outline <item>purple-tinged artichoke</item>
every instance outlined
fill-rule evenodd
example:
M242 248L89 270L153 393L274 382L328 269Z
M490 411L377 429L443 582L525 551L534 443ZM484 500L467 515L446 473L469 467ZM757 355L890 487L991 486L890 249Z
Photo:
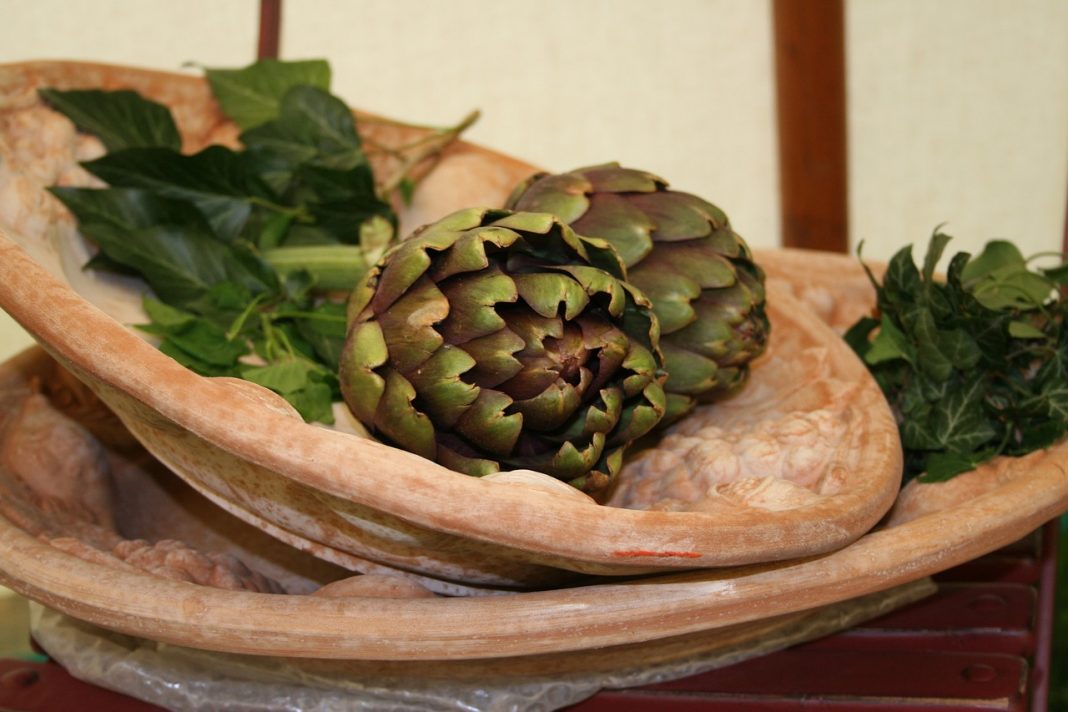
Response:
M473 208L450 215L391 248L350 297L350 328L340 367L341 391L353 414L382 440L464 473L482 475L505 469L532 469L554 476L592 494L603 489L620 467L626 446L655 427L665 410L658 324L646 297L624 280L626 272L615 250L601 240L581 238L552 215Z
M628 280L647 295L660 322L662 347L668 378L665 384L668 406L663 425L688 413L699 402L707 402L738 389L747 378L749 362L764 351L769 334L769 322L765 312L764 275L743 239L735 233L722 210L695 195L669 190L666 181L648 172L620 167L613 163L554 175L536 174L515 189L507 204L510 209L553 213L584 237L604 239L618 250L627 268Z

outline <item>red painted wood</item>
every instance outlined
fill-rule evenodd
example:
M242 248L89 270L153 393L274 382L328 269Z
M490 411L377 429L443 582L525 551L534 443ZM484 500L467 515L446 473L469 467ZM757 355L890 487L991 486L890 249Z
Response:
M260 0L259 29L257 55L257 59L277 59L279 55L281 26L282 0Z
M863 626L868 629L959 630L990 628L1027 628L1033 623L1037 594L1032 586L1009 583L947 583L939 586L938 592L932 597L892 612Z
M570 709L574 712L619 712L655 710L666 712L782 712L786 710L851 710L881 712L946 712L956 710L1009 710L1016 712L1045 710L1056 566L1057 521L1045 526L1041 546L1032 538L987 557L995 560L995 565L960 567L966 572L1019 572L1022 560L1039 573L1034 586L990 581L964 584L943 583L938 594L852 630L723 669L664 684L623 691L605 691ZM121 712L153 712L159 708L75 680L57 665L0 660L0 708L42 712L106 709ZM40 677L30 685L3 684L5 671L36 670ZM1004 605L991 601L987 596L999 596Z
M0 710L17 710L21 712L55 712L76 710L118 712L163 712L161 708L121 694L77 680L69 675L64 669L54 662L34 663L6 659L0 661Z
M703 674L646 688L651 690L714 691L720 694L842 697L904 699L992 700L1022 696L1026 687L1027 663L1017 656L968 653L927 653L916 651L872 651L860 656L853 651L836 651L794 648Z
M843 0L774 0L773 15L778 120L782 237L783 246L846 252L848 248L848 191L846 113L846 81Z

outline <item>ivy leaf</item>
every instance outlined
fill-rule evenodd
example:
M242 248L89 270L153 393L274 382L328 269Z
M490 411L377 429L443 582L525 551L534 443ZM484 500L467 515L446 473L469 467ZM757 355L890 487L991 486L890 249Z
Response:
M1064 422L1068 422L1068 380L1051 386L1043 391L1042 394L1048 406L1048 413L1051 418Z
M250 367L242 370L242 378L267 388L284 396L305 387L308 383L309 372L316 366L305 360L295 358L290 360L276 362L266 366Z
M110 188L100 189L65 187L54 187L49 190L73 213L80 223L109 224L121 229L134 230L161 224L191 224L207 230L208 226L201 213L188 202L168 199L146 190L125 188Z
M142 300L144 310L151 321L152 326L163 331L153 331L152 333L164 334L170 330L182 327L194 320L196 316L186 311L178 309L150 297L146 297Z
M214 145L194 155L180 154L181 140L169 110L132 92L44 90L41 95L85 130L99 134L110 152L84 166L109 186L103 189L53 188L53 193L77 218L80 231L100 249L86 266L141 276L154 293L144 303L149 322L137 327L159 338L160 350L196 372L211 376L246 376L283 395L306 419L332 422L332 402L340 396L336 368L346 334L345 305L332 303L329 289L348 289L395 239L396 217L390 205L378 197L375 182L349 107L328 92L331 71L325 61L286 62L267 60L239 70L208 69L207 74L221 107L240 125L246 144L240 151ZM264 361L254 366L242 361L252 351ZM328 247L291 249L295 243Z
M1009 323L1008 327L1009 335L1016 338L1029 339L1043 339L1047 335L1040 329L1027 322L1018 320L1014 320Z
M1002 240L995 240L987 243L980 254L970 259L964 267L961 276L964 287L970 289L974 288L980 281L994 278L998 275L1015 272L1026 268L1026 261L1017 247L1010 242Z
M314 421L329 424L334 422L332 407L334 396L333 389L327 383L311 381L307 386L284 396L288 400L306 421Z
M867 352L870 348L870 334L879 326L880 321L870 317L863 317L847 330L843 337L847 344L862 358L866 360L866 356Z
M948 379L953 370L953 364L941 350L941 337L934 319L929 310L923 309L918 312L913 331L915 342L916 362L922 370L936 380L942 381Z
M951 237L941 232L936 228L930 240L926 254L922 274L924 282L928 283L932 283L936 266L942 255L947 244L951 241Z
M981 353L975 341L966 331L959 329L952 329L938 332L937 341L939 350L957 369L966 370L975 366L981 357Z
M922 482L926 483L943 482L957 475L974 469L982 460L971 454L955 452L935 452L928 455L925 462L926 472L917 479Z
M176 308L151 298L144 298L143 304L151 323L139 325L140 330L162 337L161 349L184 365L203 375L229 375L238 365L238 359L248 353L248 346L242 341L231 339L222 328L207 319Z
M124 229L111 223L81 223L80 230L100 246L110 259L137 270L160 299L178 307L189 307L206 297L212 286L222 281L232 281L242 285L252 294L272 291L274 278L273 271L256 257L238 248L221 242L208 233L189 225L160 225L132 230Z
M176 151L181 149L182 141L170 110L164 105L151 101L131 90L106 91L93 89L64 91L52 89L40 89L38 94L54 108L65 115L81 130L96 136L101 140L108 151L142 147L161 147Z
M911 246L899 250L891 259L884 277L884 282L879 291L881 303L884 299L889 306L904 303L914 303L916 292L920 284L920 274L913 261Z
M295 323L299 332L313 348L316 354L331 371L336 370L347 334L345 305L332 302L323 302L303 318L297 319Z
M241 140L250 151L271 154L293 166L306 164L339 170L347 170L366 162L351 110L339 99L319 88L304 85L291 88L281 101L277 118L241 133Z
M257 202L270 203L275 199L269 188L249 169L246 161L238 154L222 146L211 146L196 154L189 156L158 148L132 148L109 154L83 165L89 172L115 187L150 190L162 198L189 202L201 212L221 239L232 240L240 233L251 213L253 204Z
M846 334L847 342L863 357L898 419L908 476L920 475L924 481L942 481L999 454L1020 455L1051 444L1068 433L1068 299L1054 288L1068 277L1068 266L1032 271L1018 249L1007 241L992 241L976 258L962 252L951 257L944 283L930 281L949 238L935 229L921 273L913 264L909 247L898 251L891 261L882 284L873 278L882 319L876 333L871 318L862 318Z
M996 430L990 425L982 409L983 395L983 385L981 381L976 380L961 389L951 392L945 399L934 404L931 420L932 435L945 449L963 452L976 449L986 443L996 435Z
M865 361L870 365L875 365L895 359L903 359L911 363L915 362L915 355L912 346L903 332L896 326L891 318L884 314L881 320L878 333L865 356Z
M298 85L309 85L328 91L331 80L331 69L325 60L284 61L265 59L241 69L205 68L205 74L224 113L243 129L251 128L271 120L277 116L280 102L289 90Z
M1066 262L1054 267L1041 269L1042 273L1055 284L1062 287L1068 284L1068 262Z

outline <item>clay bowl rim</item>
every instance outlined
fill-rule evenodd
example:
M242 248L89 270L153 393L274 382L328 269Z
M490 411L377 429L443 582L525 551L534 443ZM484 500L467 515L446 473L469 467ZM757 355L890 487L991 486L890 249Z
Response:
M834 553L800 560L740 568L668 574L568 588L488 597L399 599L359 597L326 598L297 594L270 594L212 588L84 560L37 539L0 515L0 581L23 595L75 617L119 632L198 648L239 653L333 659L398 660L418 661L510 657L595 648L669 638L801 611L887 589L941 571L1011 543L1059 513L1068 503L1068 443L1065 439L1026 471L964 502L864 536ZM36 356L40 347L33 347L0 366L7 371Z
M213 444L303 484L438 531L560 560L610 565L622 569L679 568L732 565L811 554L844 546L872 527L893 502L899 482L890 475L901 459L897 430L888 407L880 408L868 423L882 477L872 477L866 472L850 472L845 490L790 510L770 512L744 508L737 516L622 509L458 474L417 456L383 444L300 422L257 404L229 384L199 376L177 364L47 273L0 229L0 304L65 364L94 375L109 387L120 389L151 410ZM187 75L94 64L45 62L0 67L0 78L5 70L44 73L54 69L110 71L184 83L203 83L202 79ZM852 378L862 379L877 389L869 374L836 335L804 307L783 296L807 331L825 334L830 348L841 354ZM576 521L585 528L580 537L559 536L574 531ZM443 502L463 503L463 507L442 507Z
M750 509L733 519L699 512L671 512L622 509L461 475L410 453L380 443L303 422L258 404L224 381L198 376L163 354L51 276L0 231L0 303L61 362L87 372L206 441L303 484L439 531L519 549L585 561L639 566L694 567L786 558L838 547L862 534L842 520L864 521L863 531L875 524L896 497L897 480L857 477L847 490L785 512L769 513L756 522ZM887 427L872 429L877 451L893 462L901 460L896 430L886 408ZM560 540L556 543L545 532L571 530L578 521L588 529L580 541ZM725 540L742 542L744 560L716 559ZM833 333L813 316L801 313L803 323ZM467 504L462 510L441 506L452 497ZM858 361L857 377L870 378ZM810 539L823 533L816 550ZM793 547L778 538L794 536Z

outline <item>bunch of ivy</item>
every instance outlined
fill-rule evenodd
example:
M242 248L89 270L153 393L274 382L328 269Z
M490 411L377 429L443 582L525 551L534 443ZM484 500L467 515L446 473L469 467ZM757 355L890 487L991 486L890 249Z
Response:
M260 384L282 395L309 421L333 422L332 403L339 398L336 369L345 334L344 291L378 258L393 238L396 218L388 202L380 197L350 109L329 91L331 72L326 61L282 62L268 59L242 69L205 69L206 76L220 108L241 129L239 150L213 144L195 153L186 153L171 110L132 91L44 89L39 93L47 103L103 142L107 154L81 165L108 186L103 188L53 187L52 192L76 216L80 232L100 249L86 267L138 275L152 289L143 302L150 322L138 327L158 338L161 350L197 373L210 376L235 376Z
M951 237L935 229L921 269L915 265L910 245L892 256L881 283L864 265L877 293L877 314L860 319L844 337L869 367L897 417L905 458L906 477L917 477L922 481L944 481L998 455L1022 455L1051 445L1068 431L1068 304L1062 290L1068 282L1068 265L1059 254L1056 265L1036 269L1010 241L991 241L977 257L961 251L950 259L944 280L936 277L935 269Z

